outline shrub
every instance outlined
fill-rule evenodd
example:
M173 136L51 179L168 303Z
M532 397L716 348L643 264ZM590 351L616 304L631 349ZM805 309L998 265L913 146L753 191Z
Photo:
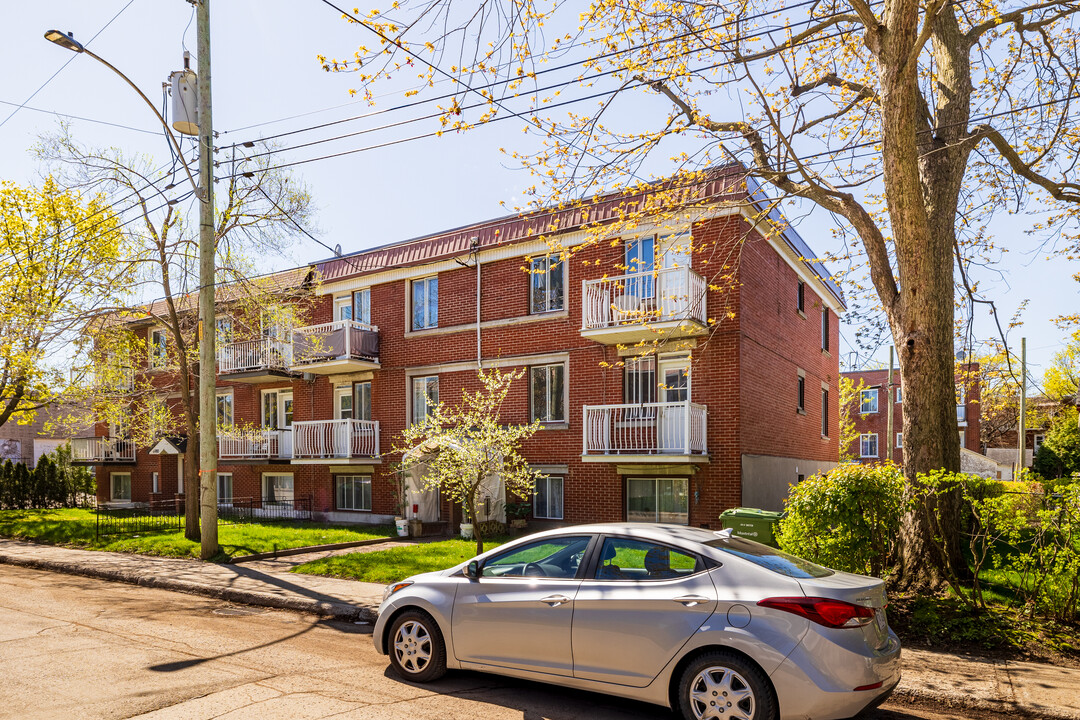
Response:
M816 475L793 487L786 503L787 515L781 520L779 543L783 550L838 570L882 576L888 567L904 506L904 479L898 467L890 463L874 465L845 463L824 474Z

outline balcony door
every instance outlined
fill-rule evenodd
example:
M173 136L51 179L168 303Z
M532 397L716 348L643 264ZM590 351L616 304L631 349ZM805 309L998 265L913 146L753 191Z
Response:
M688 410L687 402L690 398L689 356L678 356L658 359L658 395L660 403L680 403L676 405L664 405L659 408L658 427L658 451L663 454L688 454L687 414Z
M279 431L279 439L278 452L281 457L293 457L293 394L291 390L270 390L264 392L262 398L262 426L268 429Z
M690 237L689 233L667 235L660 238L659 249L661 271L659 275L658 289L660 321L682 318L689 308L689 297Z

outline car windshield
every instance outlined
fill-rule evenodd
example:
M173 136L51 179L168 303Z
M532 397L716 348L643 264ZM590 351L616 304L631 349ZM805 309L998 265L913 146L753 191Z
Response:
M785 576L797 579L822 578L834 574L834 571L806 560L759 543L732 536L710 540L704 543L709 546L744 559L750 562Z

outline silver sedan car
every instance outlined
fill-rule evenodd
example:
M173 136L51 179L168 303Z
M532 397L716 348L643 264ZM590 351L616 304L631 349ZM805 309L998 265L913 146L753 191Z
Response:
M477 670L615 695L670 707L689 720L722 719L750 720L847 718L885 699L900 680L900 644L885 617L886 593L881 580L831 570L728 533L673 525L619 523L576 526L523 537L447 570L415 576L387 587L374 631L374 645L401 677L418 683L436 680L449 668Z

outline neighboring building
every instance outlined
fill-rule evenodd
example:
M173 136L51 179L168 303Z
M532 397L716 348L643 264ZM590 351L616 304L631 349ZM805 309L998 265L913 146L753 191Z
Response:
M532 518L538 523L633 520L664 521L718 528L720 511L740 505L779 509L791 483L834 465L838 454L838 316L845 308L840 291L800 237L790 229L763 237L752 225L738 167L719 171L699 187L695 208L661 230L639 230L589 244L580 211L564 209L507 217L319 262L315 304L302 327L269 328L218 346L219 421L240 429L221 435L218 495L273 503L305 498L331 521L384 523L397 513L394 438L438 400L452 402L477 385L477 366L526 369L503 410L505 422L541 421L544 427L524 445L524 455L544 476L536 488ZM153 448L138 447L99 428L99 437L80 440L84 462L98 464L99 500L121 502L173 496L178 490L185 439L163 437ZM413 476L404 515L430 522L457 522L460 511L419 489ZM588 223L606 222L643 197L616 193L588 206ZM141 327L152 356L139 362L140 372L155 372L162 346L153 328ZM554 233L563 246L579 248L571 260L560 260L540 235Z
M38 410L32 422L21 426L14 415L0 429L0 463L6 460L25 463L30 468L36 467L37 461L44 455L50 453L69 441L53 427L47 434L44 429L46 425L52 425L51 420L55 420L62 412L50 406Z
M853 450L854 457L858 462L870 463L890 459L899 465L903 465L903 428L902 389L898 370L894 370L891 392L889 386L887 369L845 372L843 376L852 380L857 387L862 381L865 387L855 399L851 410L858 435ZM963 366L969 381L957 384L957 423L961 448L980 453L980 388L978 380L978 363L971 363ZM888 415L891 411L893 419L893 436L888 438Z

